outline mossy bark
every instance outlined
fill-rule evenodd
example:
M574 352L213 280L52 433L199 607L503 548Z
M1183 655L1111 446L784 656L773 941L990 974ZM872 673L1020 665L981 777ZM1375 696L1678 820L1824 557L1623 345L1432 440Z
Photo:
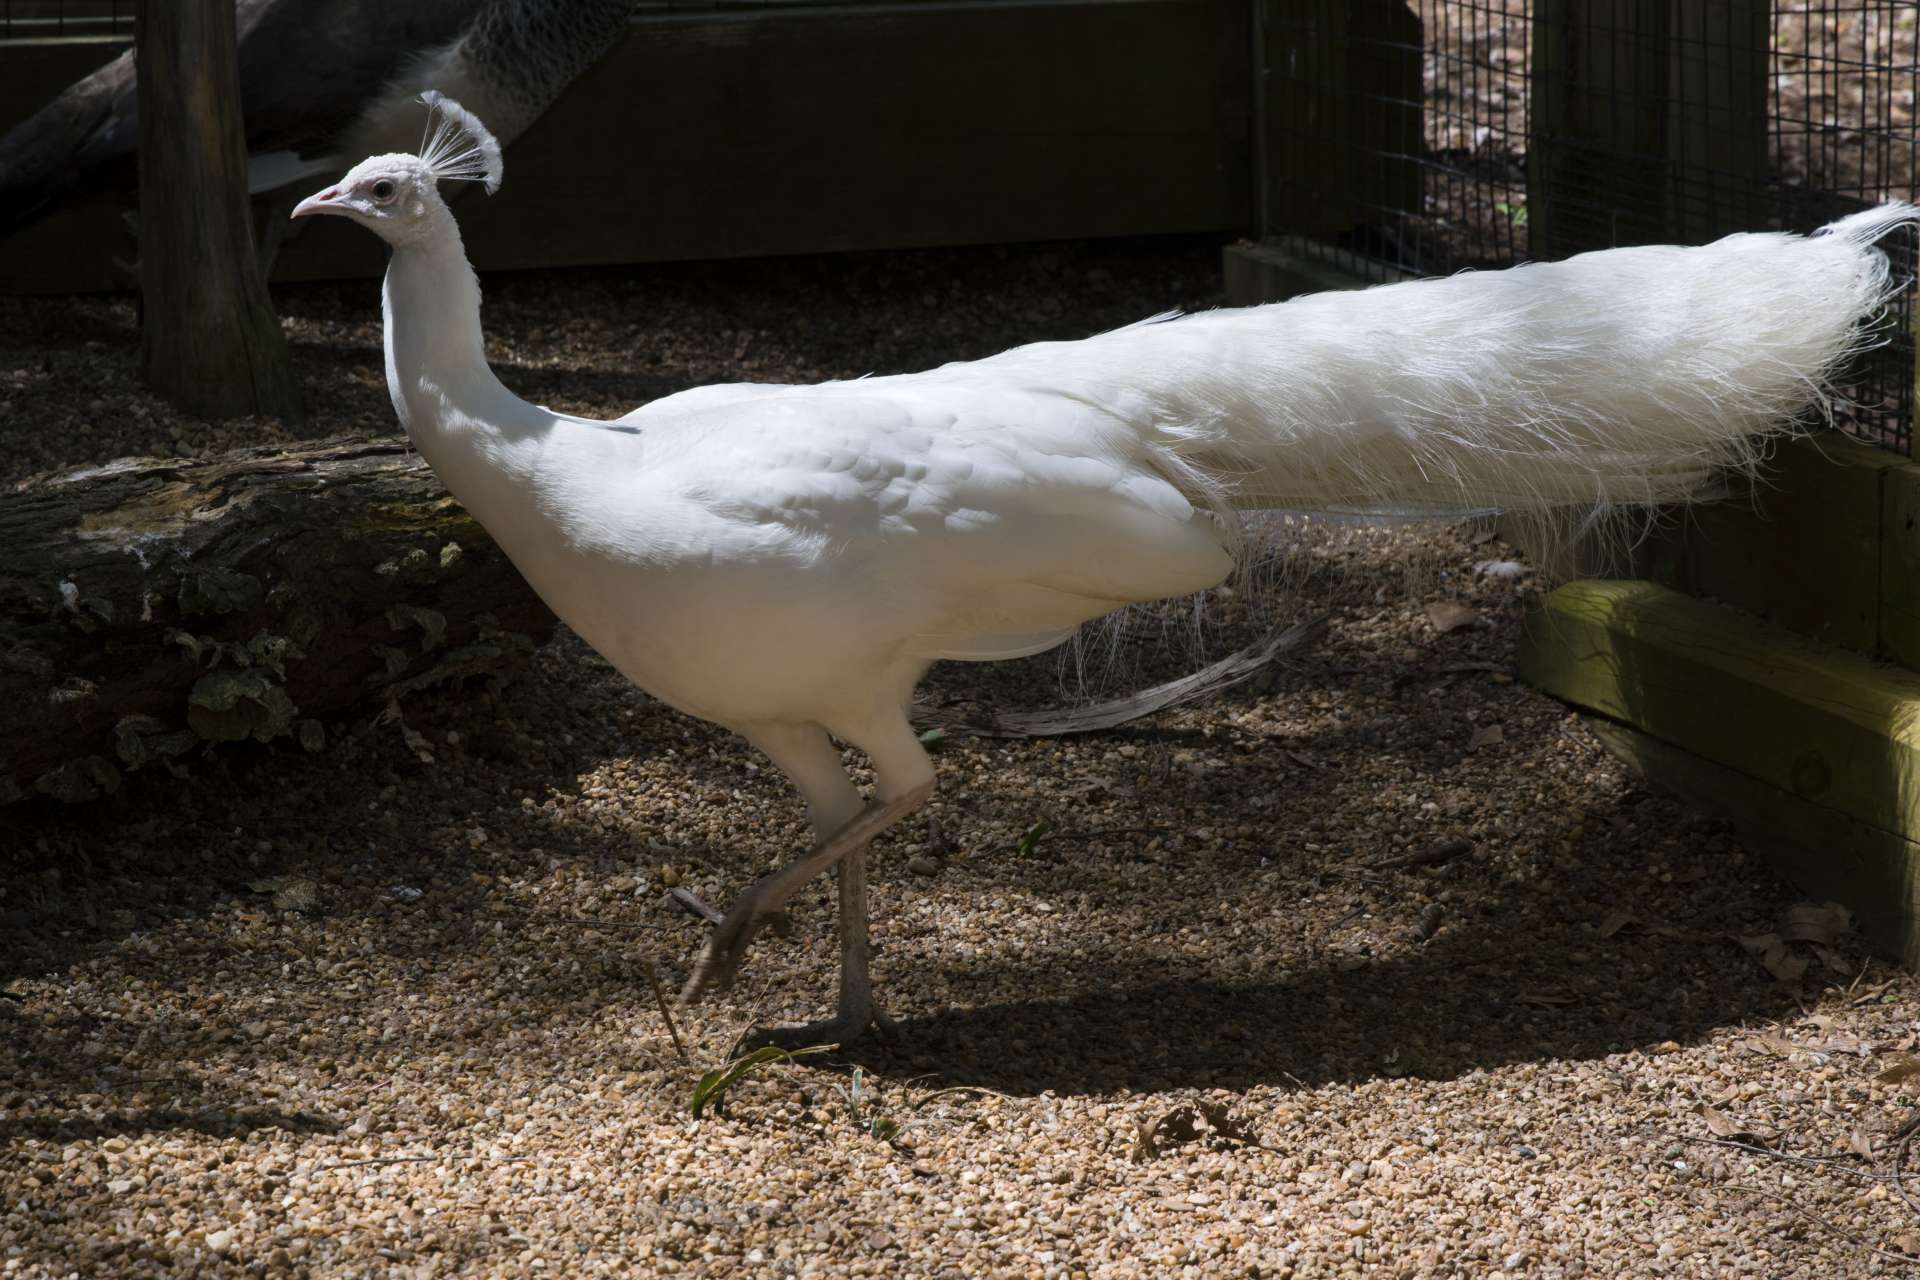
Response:
M550 634L554 620L511 564L402 440L338 439L294 451L265 447L202 460L129 459L58 475L0 500L0 804L38 794L79 803L116 788L123 772L184 757L210 743L286 738L312 749L324 741L324 720L441 679L497 671Z

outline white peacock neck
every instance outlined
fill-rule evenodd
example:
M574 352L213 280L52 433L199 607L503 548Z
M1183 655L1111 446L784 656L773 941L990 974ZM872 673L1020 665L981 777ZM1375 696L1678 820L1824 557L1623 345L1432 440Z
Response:
M384 284L383 302L388 381L397 415L411 434L434 430L449 409L477 409L508 394L486 363L480 317L480 288L465 253L458 227L450 213L438 202L427 214L428 221L406 240L394 245Z
M436 200L424 224L404 242L394 245L383 292L387 382L396 413L417 448L452 491L484 523L514 501L507 491L531 474L555 415L520 399L500 382L486 361L480 314L481 292L452 215Z

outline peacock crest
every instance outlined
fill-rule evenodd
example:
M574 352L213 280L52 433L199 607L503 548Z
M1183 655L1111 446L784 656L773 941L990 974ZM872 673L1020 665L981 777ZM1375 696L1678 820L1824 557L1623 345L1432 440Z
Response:
M473 113L438 91L430 90L421 94L420 101L429 108L419 158L439 181L482 181L488 194L496 192L502 180L503 166L501 147L493 135Z

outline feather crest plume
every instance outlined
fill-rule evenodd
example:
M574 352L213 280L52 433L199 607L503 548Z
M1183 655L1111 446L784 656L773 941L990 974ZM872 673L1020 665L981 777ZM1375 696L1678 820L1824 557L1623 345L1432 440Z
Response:
M428 107L428 118L419 158L439 181L482 181L488 194L498 191L503 175L503 163L500 143L473 113L440 92L431 90L421 94L420 101Z

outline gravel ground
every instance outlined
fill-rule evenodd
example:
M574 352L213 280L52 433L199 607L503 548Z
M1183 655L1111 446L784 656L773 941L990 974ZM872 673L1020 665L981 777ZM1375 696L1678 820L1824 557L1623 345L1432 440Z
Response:
M881 842L874 871L876 978L902 1039L757 1070L725 1094L726 1114L691 1117L693 1083L753 1020L819 1015L830 1003L834 950L828 885L798 900L792 936L759 942L734 993L678 1016L683 1055L654 1002L652 971L672 990L698 947L699 927L662 900L676 882L719 904L806 839L795 796L737 740L658 706L565 636L508 685L415 697L405 711L435 756L423 763L390 724L336 731L324 753L230 753L195 761L189 781L140 778L107 810L0 818L0 1275L1693 1276L1908 1275L1920 1228L1891 1177L1920 1081L1919 986L1838 940L1781 944L1770 971L1735 939L1782 930L1797 898L1725 832L1631 779L1570 713L1507 676L1528 583L1473 572L1506 549L1465 528L1304 535L1286 550L1293 607L1330 616L1320 645L1215 701L1084 740L948 743L932 818ZM530 397L602 414L695 380L829 376L910 367L1213 299L1213 246L1154 242L529 275L489 281L488 321L505 378ZM144 446L187 452L276 436L271 424L185 422L135 388L132 311L123 300L0 301L0 404L13 476ZM318 432L386 426L373 285L282 295ZM940 669L928 697L1039 704L1058 696L1056 661ZM1227 647L1265 624L1267 606L1242 593L1218 597L1208 643ZM1173 613L1130 631L1149 675L1188 660ZM1831 932L1802 909L1799 933Z

